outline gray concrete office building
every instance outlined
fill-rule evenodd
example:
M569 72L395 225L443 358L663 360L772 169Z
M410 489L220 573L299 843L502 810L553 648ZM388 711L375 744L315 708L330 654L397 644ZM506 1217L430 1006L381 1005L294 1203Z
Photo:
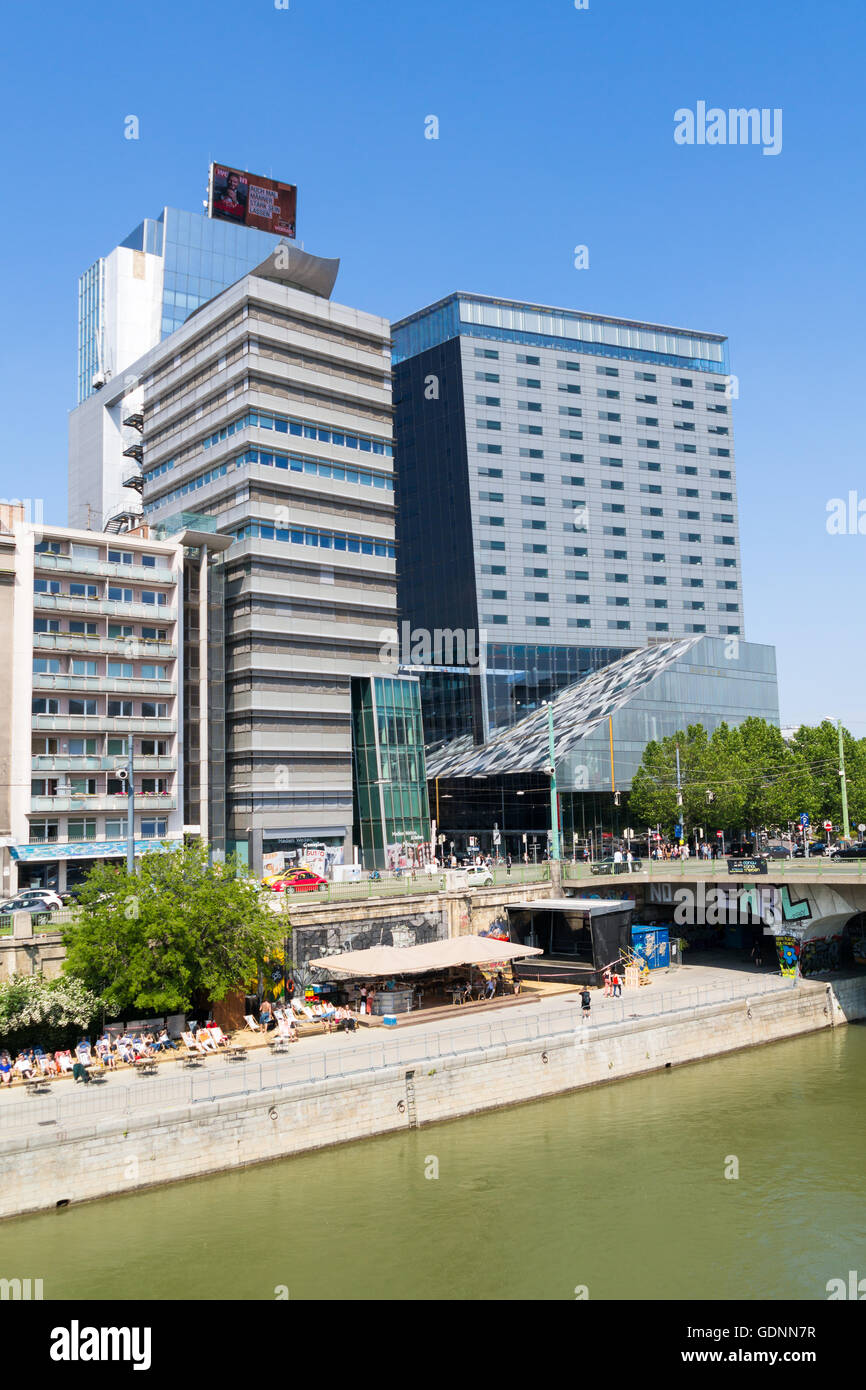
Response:
M396 608L390 337L388 321L329 300L338 266L283 244L267 261L206 304L134 367L143 391L142 461L144 521L158 534L211 527L233 539L219 566L224 586L226 841L260 867L263 854L295 850L314 841L351 860L353 815L352 678L397 672L381 658L385 634L395 626Z

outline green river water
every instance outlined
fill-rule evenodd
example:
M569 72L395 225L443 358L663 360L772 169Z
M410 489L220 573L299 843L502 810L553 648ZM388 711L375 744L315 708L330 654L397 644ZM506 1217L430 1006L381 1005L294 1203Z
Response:
M586 1286L590 1299L826 1299L826 1282L854 1270L866 1277L866 1026L854 1025L596 1089L221 1175L0 1224L0 1274L44 1279L44 1298L274 1299L283 1288L291 1299L574 1299L577 1286ZM730 1155L739 1161L739 1178L724 1177Z

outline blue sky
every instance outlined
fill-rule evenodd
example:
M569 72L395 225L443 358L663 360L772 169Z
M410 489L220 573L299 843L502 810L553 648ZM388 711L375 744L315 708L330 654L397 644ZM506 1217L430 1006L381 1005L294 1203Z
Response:
M308 250L343 258L336 298L394 319L458 288L727 333L740 393L734 412L748 638L777 645L783 724L841 715L857 735L866 735L866 669L861 612L866 536L826 534L827 501L866 487L861 448L864 183L863 148L866 6L851 0L801 10L779 0L733 0L711 8L686 0L593 0L580 12L571 0L291 1L285 11L266 0L72 6L52 1L7 12L1 86L5 143L4 441L0 494L42 496L47 520L66 521L66 420L74 400L76 277L142 220L166 205L198 210L205 192L211 158L299 184L298 233ZM757 147L678 146L673 140L674 111L703 101L709 106L783 109L783 152L767 157ZM124 140L124 117L139 117L140 139ZM589 246L589 269L573 268L576 244ZM424 139L424 119L436 114L440 139Z

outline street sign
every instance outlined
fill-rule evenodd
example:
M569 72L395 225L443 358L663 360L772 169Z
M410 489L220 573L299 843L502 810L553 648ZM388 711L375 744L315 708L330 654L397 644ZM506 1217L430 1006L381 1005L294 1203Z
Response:
M833 826L831 821L828 820L823 823L823 828L827 831L832 831Z
M805 827L810 825L810 818L808 814L804 812L800 814L799 819L800 824Z
M722 830L717 830L716 833L716 837L718 838L722 838L723 834Z
M501 842L501 835L499 829L493 831L492 840L494 846L498 846Z
M861 835L866 831L866 824L860 822L857 827L858 831Z

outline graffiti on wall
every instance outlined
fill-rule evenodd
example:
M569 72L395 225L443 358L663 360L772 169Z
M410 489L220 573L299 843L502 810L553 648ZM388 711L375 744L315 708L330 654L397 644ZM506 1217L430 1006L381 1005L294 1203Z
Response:
M791 978L797 975L798 962L800 950L800 941L792 935L778 935L775 940L781 975Z

